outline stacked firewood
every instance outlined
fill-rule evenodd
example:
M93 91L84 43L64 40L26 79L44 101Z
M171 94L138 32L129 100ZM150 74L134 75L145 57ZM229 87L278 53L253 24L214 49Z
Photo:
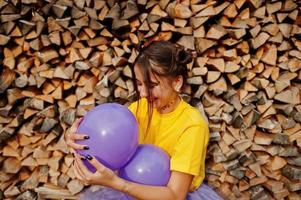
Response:
M74 177L72 159L64 139L65 132L75 119L82 116L98 104L112 101L128 105L135 95L130 67L138 53L137 46L141 40L148 40L155 37L183 45L194 53L195 59L188 65L189 71L188 84L183 93L183 97L193 105L199 108L203 106L208 119L211 132L211 140L208 150L206 181L229 199L301 199L301 64L301 5L299 0L231 0L227 1L199 0L126 0L0 0L0 169L0 199L73 199L85 187Z

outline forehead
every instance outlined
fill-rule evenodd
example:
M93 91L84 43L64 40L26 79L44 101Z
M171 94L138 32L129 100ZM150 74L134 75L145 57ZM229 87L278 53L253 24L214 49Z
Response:
M145 73L142 68L141 66L140 68L140 66L136 64L134 67L134 72L137 80L143 82L145 79ZM155 81L160 77L156 76L155 75L155 74L151 72L150 73L150 77L151 81Z
M155 83L159 82L161 83L170 85L171 83L174 79L171 77L164 76L160 75L162 76L156 74L152 72L150 72L150 81ZM134 67L134 72L136 77L136 81L137 80L141 82L145 82L146 78L143 71L142 67L136 64Z

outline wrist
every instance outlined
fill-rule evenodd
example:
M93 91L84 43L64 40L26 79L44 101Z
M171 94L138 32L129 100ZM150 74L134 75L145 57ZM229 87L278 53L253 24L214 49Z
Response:
M127 181L123 179L123 183L122 190L123 193L129 194L129 192L130 182Z
M129 184L131 184L127 181L117 176L115 180L113 181L114 183L113 189L115 189L124 193L127 193L128 195L129 189Z

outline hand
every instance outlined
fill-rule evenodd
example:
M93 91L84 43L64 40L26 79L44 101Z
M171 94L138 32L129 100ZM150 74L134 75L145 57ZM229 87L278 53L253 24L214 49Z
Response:
M76 178L82 181L84 185L90 184L94 184L106 186L110 187L114 187L113 183L117 182L115 181L118 177L112 170L106 167L102 164L94 157L88 155L84 158L79 155L79 154L75 153L75 160L74 167L75 165L74 171ZM97 172L93 173L87 169L87 168L82 161L82 159L86 159L88 161L95 167L96 171Z
M85 145L76 144L75 141L78 140L89 139L89 136L82 134L76 134L78 127L83 118L80 118L76 120L75 121L72 125L67 131L65 137L66 135L66 143L70 149L71 153L75 153L75 150L80 149L87 149L87 146Z

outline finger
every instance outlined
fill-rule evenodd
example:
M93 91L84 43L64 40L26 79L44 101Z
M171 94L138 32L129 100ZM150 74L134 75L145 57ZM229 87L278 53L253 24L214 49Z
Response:
M75 178L79 179L80 181L84 181L84 179L82 175L81 175L79 171L76 162L74 165L74 174Z
M82 173L81 174L79 167L78 169L78 165L76 161L73 163L74 169L74 174L76 178L82 181L84 181L84 177Z
M70 154L71 152L74 156L76 152L73 148L72 148L70 148Z
M67 145L75 149L85 149L85 145L80 145L75 143L75 140L79 140L88 139L89 137L85 135L77 134L68 134L67 138L66 136L66 141ZM86 149L88 149L87 146Z
M90 185L87 179L84 174L83 175L79 168L78 164L75 162L74 167L75 165L76 171L74 169L74 174L76 178L80 180L80 182L84 184L85 186Z
M81 157L77 154L75 154L75 157L76 163L78 166L78 168L83 176L86 177L90 176L92 174L87 168L84 164L82 160L81 161Z
M75 167L74 172L75 177L79 180L80 180L80 182L86 186L89 185L87 182L86 178L81 174L79 173L81 173L78 168L78 166L75 162L75 166L74 164Z
M87 155L86 158L97 170L98 171L101 173L103 173L107 168L94 157L90 155Z
M70 133L72 134L69 134L67 138L71 140L80 140L89 139L89 136L84 134Z
M86 145L83 145L75 143L71 141L67 141L66 143L70 148L80 150L87 150L90 148Z
M66 134L67 132L66 138L71 135L77 132L78 127L80 123L82 120L82 118L75 120L73 124L72 124L70 128L68 128Z
M75 163L76 172L78 177L81 181L82 183L86 185L89 184L88 179L89 176L90 178L90 175L84 174L84 173L81 168L80 166L80 162L81 164L82 162L81 158L78 158L81 160L76 160Z
M71 129L75 129L76 130L82 121L83 119L83 117L76 119L73 124L72 123Z

